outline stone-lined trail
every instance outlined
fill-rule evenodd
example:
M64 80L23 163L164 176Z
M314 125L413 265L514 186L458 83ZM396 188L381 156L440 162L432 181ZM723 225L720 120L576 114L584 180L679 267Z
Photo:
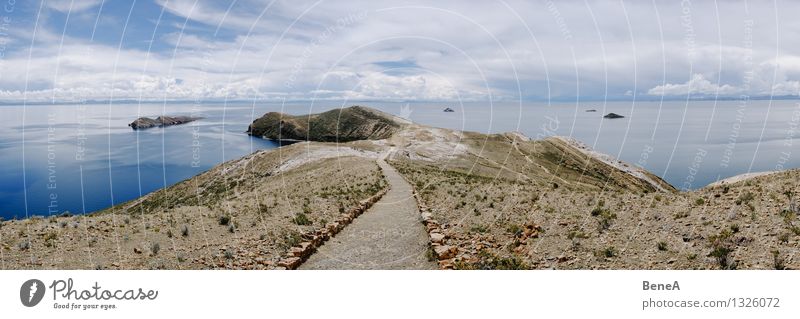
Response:
M437 269L436 263L427 260L428 236L421 221L417 203L412 194L412 187L400 175L397 171L381 158L378 162L390 186L390 190L377 202L371 208L323 245L301 265L298 269Z

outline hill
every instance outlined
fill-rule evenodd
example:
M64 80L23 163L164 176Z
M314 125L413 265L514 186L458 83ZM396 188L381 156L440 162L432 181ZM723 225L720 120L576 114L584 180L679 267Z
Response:
M276 112L270 112L253 122L248 128L247 133L251 135L270 139L283 140L320 141L325 142L345 142L357 140L376 140L388 138L398 131L405 123L400 119L385 113L369 108L358 106L353 106L346 108L332 110L318 114L300 115L292 115Z

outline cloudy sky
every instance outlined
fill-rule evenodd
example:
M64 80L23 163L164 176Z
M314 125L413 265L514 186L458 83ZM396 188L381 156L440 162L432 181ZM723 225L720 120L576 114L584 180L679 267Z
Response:
M701 97L755 95L761 96L798 95L800 88L800 23L800 2L682 1L416 1L130 0L55 0L41 1L2 1L0 24L0 102L30 101L59 102L90 100L279 100L338 99L361 100L455 100L640 99Z

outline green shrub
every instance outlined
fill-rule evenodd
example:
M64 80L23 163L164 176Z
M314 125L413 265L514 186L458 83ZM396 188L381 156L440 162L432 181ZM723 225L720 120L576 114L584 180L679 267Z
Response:
M607 259L608 258L612 258L616 256L617 254L615 247L611 246L608 247L594 254L598 257Z
M528 265L518 257L513 255L507 257L495 255L485 250L483 250L478 253L478 261L470 263L471 262L460 261L455 263L455 269L482 270L521 270L530 269L530 266Z
M155 243L151 243L150 248L151 251L153 255L157 255L160 250L160 244L157 242L153 242Z
M709 242L710 240L712 250L709 254L710 257L714 257L721 269L736 269L737 266L735 262L731 260L729 255L733 252L735 246L735 242L733 239L733 231L730 229L723 229L720 233L709 237Z
M598 218L598 230L601 232L606 230L610 228L612 221L617 218L616 214L605 208L598 206L591 211L591 215Z
M471 229L472 232L483 233L485 233L489 230L483 225L475 225L477 226L473 226Z
M572 240L576 238L580 239L584 239L589 238L589 235L583 232L584 231L572 230L574 231L570 231L567 236L568 239Z
M301 236L297 233L293 232L288 234L284 237L284 242L286 246L285 248L292 247L298 245L302 240Z
M507 232L515 236L519 236L522 232L522 228L518 225L516 224L512 224L507 227Z
M226 215L222 215L218 217L218 221L220 225L228 225L231 219L230 216Z
M303 213L297 213L293 219L292 220L295 224L300 225L311 225L312 223L312 221Z
M740 195L738 199L738 203L747 203L751 201L755 198L754 194L749 191L746 191L746 192Z
M777 270L784 270L788 269L786 267L785 260L780 254L779 250L773 250L771 252L773 256L773 268Z

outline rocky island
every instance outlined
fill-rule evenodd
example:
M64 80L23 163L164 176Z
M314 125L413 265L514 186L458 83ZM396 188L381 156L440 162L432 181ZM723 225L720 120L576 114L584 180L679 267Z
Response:
M800 269L800 206L798 202L800 169L744 177L684 193L648 171L595 151L579 141L562 136L534 140L515 132L484 134L419 125L367 107L357 106L301 116L269 112L249 126L249 134L269 138L291 138L307 141L256 153L223 163L206 172L166 188L89 215L40 217L1 222L0 238L4 259L3 268L14 269L452 269Z
M295 116L277 112L270 112L250 124L246 132L250 135L275 140L298 141L345 142L360 140L378 140L390 137L400 129L401 125L408 123L407 120L373 109L360 106L353 106L348 108L337 109L317 114Z
M604 118L609 119L613 119L624 118L624 116L614 113L609 113L605 115Z
M202 119L202 117L182 116L160 116L154 119L146 117L141 117L127 125L134 130L146 129L156 127L163 127L183 124Z

